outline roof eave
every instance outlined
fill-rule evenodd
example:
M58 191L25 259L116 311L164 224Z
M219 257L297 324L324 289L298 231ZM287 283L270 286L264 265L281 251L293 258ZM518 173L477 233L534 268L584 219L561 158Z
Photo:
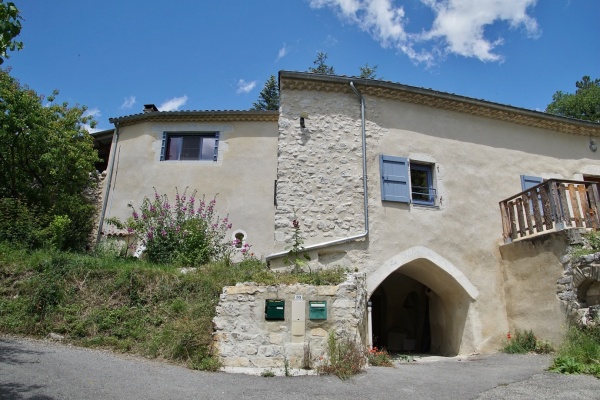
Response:
M600 123L569 118L541 112L448 93L391 82L354 77L348 77L301 72L279 71L280 89L303 90L319 90L352 93L349 84L351 82L360 87L363 94L427 105L438 108L451 110L543 128L551 129L574 134L600 136Z

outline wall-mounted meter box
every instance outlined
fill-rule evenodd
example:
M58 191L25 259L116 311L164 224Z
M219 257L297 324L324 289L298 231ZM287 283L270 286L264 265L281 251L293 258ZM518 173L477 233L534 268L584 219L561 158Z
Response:
M285 300L266 300L265 309L265 320L284 320L285 306Z
M326 301L309 301L309 320L327 320L327 305Z

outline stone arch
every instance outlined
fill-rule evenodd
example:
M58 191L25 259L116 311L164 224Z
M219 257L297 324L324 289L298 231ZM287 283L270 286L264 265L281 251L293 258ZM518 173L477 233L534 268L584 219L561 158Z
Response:
M473 301L480 295L477 289L461 271L450 262L435 252L423 246L416 246L395 255L380 266L377 270L370 274L367 280L367 288L369 295L392 273L413 261L420 259L424 259L429 261L442 271L448 274L465 292Z
M374 325L376 333L386 338L378 340L389 347L399 336L408 339L412 332L403 325L403 317L397 317L402 314L408 315L411 311L404 308L405 294L402 288L409 290L421 290L421 299L427 302L427 307L420 309L422 315L419 320L420 331L423 335L412 338L425 344L421 346L421 350L444 355L454 355L459 354L470 305L479 297L479 291L460 270L449 261L435 252L423 246L416 246L397 254L389 259L367 277L367 289L369 298L373 299ZM413 314L413 321L417 320Z
M573 282L572 287L575 293L575 297L579 304L579 306L583 305L586 308L597 305L597 301L595 292L600 282L600 265L588 265L586 264L573 268ZM593 289L592 298L594 299L588 299L588 292L591 287Z

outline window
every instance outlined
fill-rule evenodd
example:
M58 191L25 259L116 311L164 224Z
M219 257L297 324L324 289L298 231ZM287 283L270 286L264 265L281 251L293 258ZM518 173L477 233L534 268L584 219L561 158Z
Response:
M217 161L219 135L217 132L207 133L170 133L164 132L161 153L161 161L168 160L208 160Z
M410 166L411 192L413 204L434 205L435 195L435 190L433 187L433 179L432 164L423 164L411 163Z
M436 191L434 187L434 165L430 164L414 162L410 162L408 158L382 155L380 159L381 184L382 200L406 203L411 203L431 206L435 205Z

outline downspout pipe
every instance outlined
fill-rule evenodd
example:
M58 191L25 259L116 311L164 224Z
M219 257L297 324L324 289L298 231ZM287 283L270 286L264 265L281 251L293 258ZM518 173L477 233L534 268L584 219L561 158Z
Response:
M103 200L99 221L98 229L96 239L96 244L100 243L105 216L107 206L112 182L113 171L115 162L117 145L119 134L119 122L115 120L115 130L112 141L111 146L111 162L107 178L106 184L106 188Z
M365 238L369 235L368 197L367 170L367 166L366 135L365 108L365 101L362 95L351 80L350 87L359 99L361 104L362 141L362 153L363 175L363 183L364 199L363 203L364 211L364 222L365 230L360 234L348 237L320 243L318 244L306 246L302 249L305 251L310 251L350 242ZM287 255L290 251L281 251L283 252L273 253L265 257L267 262Z

